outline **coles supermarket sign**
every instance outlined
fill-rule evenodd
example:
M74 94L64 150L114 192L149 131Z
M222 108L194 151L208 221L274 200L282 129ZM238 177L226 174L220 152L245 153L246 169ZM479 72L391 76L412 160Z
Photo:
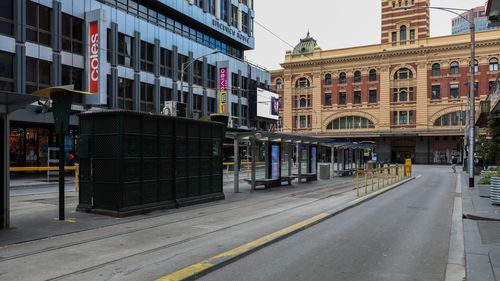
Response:
M99 28L98 21L93 21L89 23L89 92L93 94L97 93L99 89Z

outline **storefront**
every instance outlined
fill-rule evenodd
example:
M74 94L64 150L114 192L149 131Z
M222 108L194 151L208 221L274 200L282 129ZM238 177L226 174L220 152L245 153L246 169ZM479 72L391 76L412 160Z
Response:
M49 147L58 148L58 142L57 135L52 124L42 124L35 126L32 124L13 122L12 121L10 129L9 147L10 149L10 167L32 167L49 166L48 161L49 156L48 153ZM71 152L77 155L78 143L78 127L70 127L70 132L65 139L65 145L66 165L69 165L68 156L70 152ZM50 157L55 158L56 154Z

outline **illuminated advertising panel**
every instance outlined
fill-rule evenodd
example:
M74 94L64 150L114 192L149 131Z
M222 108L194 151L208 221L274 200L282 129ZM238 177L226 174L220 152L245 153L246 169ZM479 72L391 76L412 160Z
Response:
M220 109L219 113L227 113L227 105L228 101L227 88L227 68L220 68L219 73L219 88L220 92L219 105Z
M89 93L97 93L99 89L99 30L98 21L93 21L89 23L89 55L90 53L89 60Z

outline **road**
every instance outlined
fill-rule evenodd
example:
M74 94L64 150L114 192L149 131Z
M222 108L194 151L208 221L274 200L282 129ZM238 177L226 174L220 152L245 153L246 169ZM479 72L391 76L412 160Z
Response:
M448 253L456 176L449 167L417 166L417 172L421 177L319 224L256 252L205 276L200 280L262 280L376 280L393 281L416 280L444 280Z

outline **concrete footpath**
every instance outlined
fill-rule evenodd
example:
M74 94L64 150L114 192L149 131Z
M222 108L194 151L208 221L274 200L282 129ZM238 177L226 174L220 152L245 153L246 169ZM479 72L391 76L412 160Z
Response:
M468 188L468 177L466 173L461 173L462 181L462 199L464 234L465 253L466 259L466 273L467 281L500 281L500 206L492 205L489 198L479 197L479 188ZM476 182L480 178L476 176Z
M115 218L75 212L77 193L67 192L67 221L57 221L57 193L18 196L12 197L12 229L0 232L0 280L40 280L53 279L76 280L108 280L112 279L129 280L152 280L223 252L300 222L334 208L342 208L359 200L354 189L355 178L350 177L282 187L256 191L251 191L248 185L241 185L241 193L233 193L231 185L225 187L226 200L174 210L160 211L128 218ZM371 184L367 189L368 196L361 190L361 196L367 199L376 194L377 184L372 192Z

